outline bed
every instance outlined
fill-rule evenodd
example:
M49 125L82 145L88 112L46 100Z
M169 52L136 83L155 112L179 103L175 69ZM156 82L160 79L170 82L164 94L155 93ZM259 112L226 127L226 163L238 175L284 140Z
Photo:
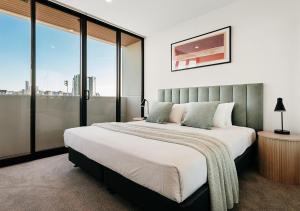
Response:
M207 182L207 170L205 157L200 153L190 147L153 140L145 140L140 137L115 132L103 129L94 124L92 126L68 129L64 133L65 144L69 149L69 157L70 161L84 169L104 182L108 188L124 195L132 201L138 204L144 209L201 210L210 210L209 188ZM229 128L215 128L208 130L186 127L171 123L165 124L148 123L144 121L127 123L134 125L145 125L172 130L204 134L216 138L225 144L233 156L238 172L254 160L256 144L256 131L262 129L262 95L263 84L246 84L244 85L220 86L192 88L159 90L159 101L164 102L184 103L189 102L206 101L237 102L233 114L233 126Z

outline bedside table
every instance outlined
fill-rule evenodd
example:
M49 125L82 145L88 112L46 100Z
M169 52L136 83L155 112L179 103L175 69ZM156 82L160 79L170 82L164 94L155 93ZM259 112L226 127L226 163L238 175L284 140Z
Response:
M291 184L300 184L300 135L293 134L291 135L284 135L276 134L272 132L263 131L258 133L259 139L258 143L259 157L259 170L261 175L267 178L276 182Z
M141 117L135 117L131 120L134 121L143 121L145 119Z

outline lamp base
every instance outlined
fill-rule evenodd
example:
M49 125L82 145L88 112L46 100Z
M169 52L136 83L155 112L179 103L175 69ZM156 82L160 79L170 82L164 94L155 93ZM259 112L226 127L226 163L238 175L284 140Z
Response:
M290 135L290 131L278 129L274 130L274 133L279 134L286 135Z

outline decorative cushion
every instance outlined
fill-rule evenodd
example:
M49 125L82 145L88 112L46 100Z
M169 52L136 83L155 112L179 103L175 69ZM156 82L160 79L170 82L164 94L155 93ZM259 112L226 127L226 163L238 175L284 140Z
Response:
M232 126L232 113L234 106L235 103L233 102L229 103L223 103L219 104L216 110L213 120L213 126L215 127L224 128Z
M219 102L215 101L216 102L197 102L189 103L186 115L182 123L182 125L186 126L199 128L206 129L210 129L213 125L213 118Z
M186 104L173 104L170 114L169 118L169 122L174 123L180 124L183 117L183 115L185 111Z
M173 105L173 103L169 102L157 102L156 104L155 102L151 108L149 116L146 120L148 122L159 123L163 123L168 122L170 113Z

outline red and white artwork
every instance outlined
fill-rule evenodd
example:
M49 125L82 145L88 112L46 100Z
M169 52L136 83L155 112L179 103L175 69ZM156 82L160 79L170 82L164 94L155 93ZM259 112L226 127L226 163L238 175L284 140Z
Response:
M172 71L184 70L185 69L200 67L219 64L227 63L231 62L230 41L231 27L227 27L222 29L202 35L172 44L171 46L172 50Z

